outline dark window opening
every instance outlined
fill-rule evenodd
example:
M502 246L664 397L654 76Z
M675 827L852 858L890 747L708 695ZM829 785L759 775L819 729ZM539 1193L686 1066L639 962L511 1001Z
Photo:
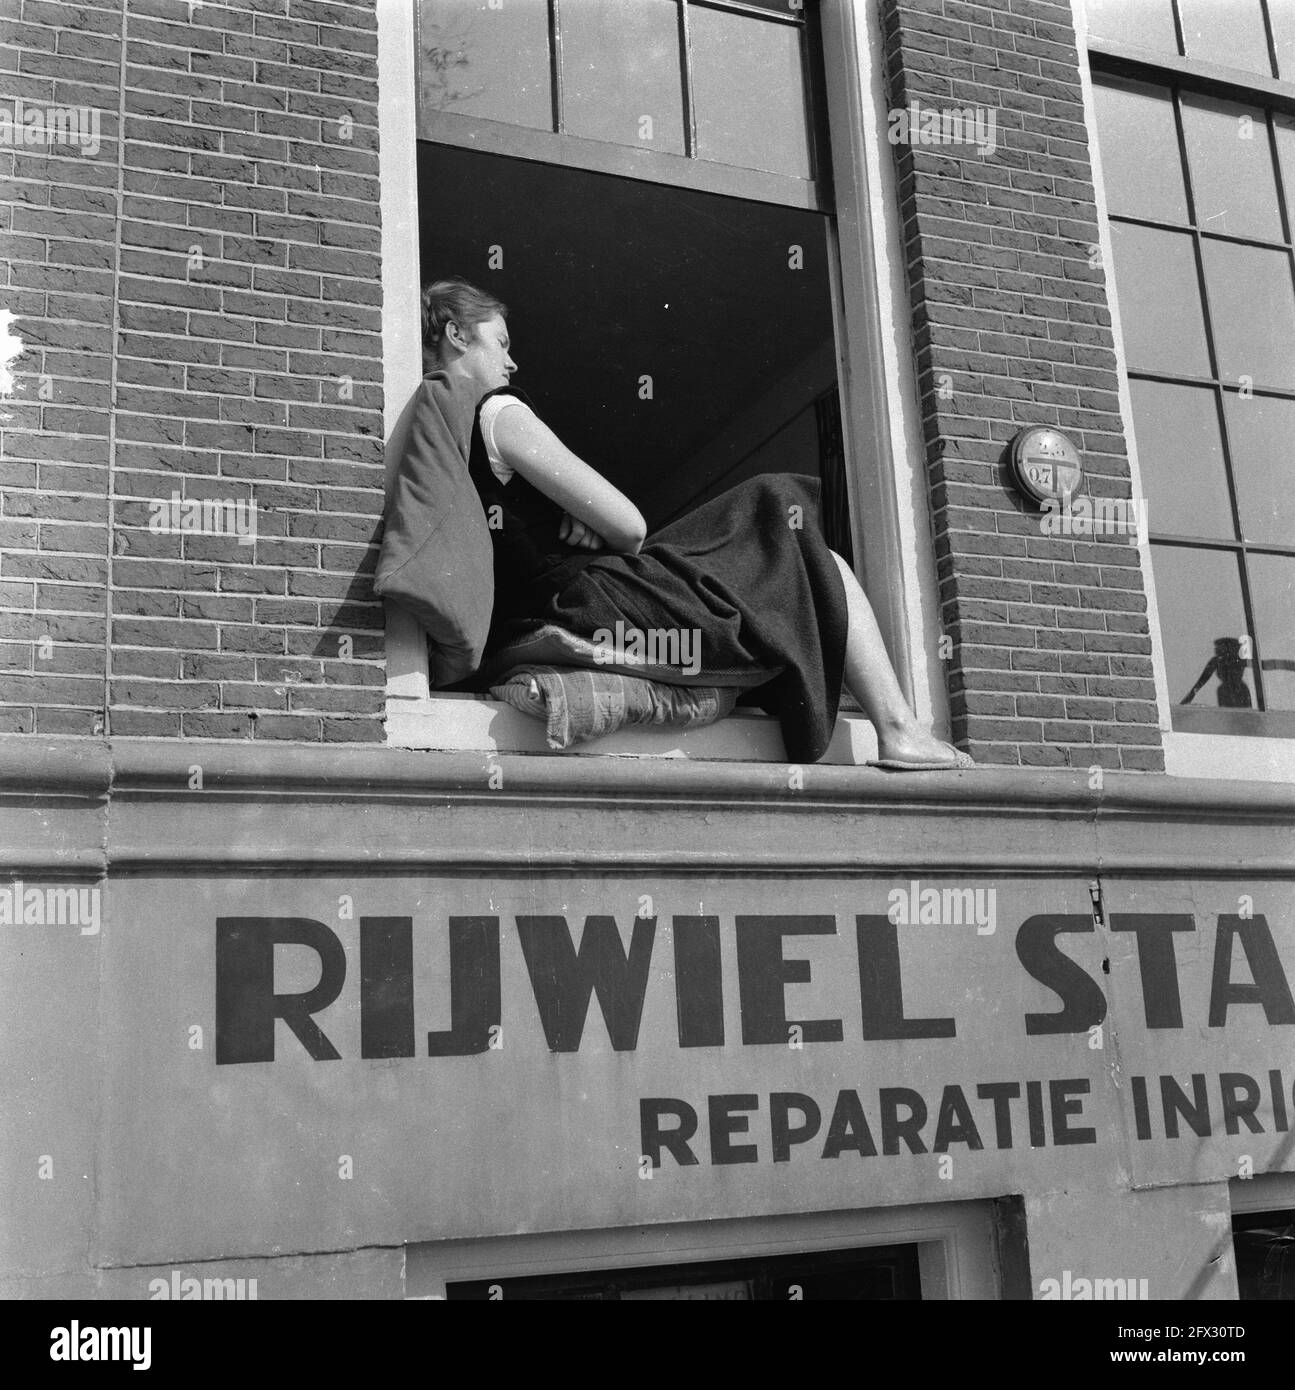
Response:
M1234 1217L1232 1225L1240 1300L1286 1301L1295 1300L1295 1210L1252 1213Z
M460 274L507 302L517 384L564 443L633 499L654 529L747 477L770 472L802 472L823 478L828 542L851 559L837 385L827 217L819 213L423 142L419 145L420 252L423 281Z
M728 1301L916 1301L921 1299L918 1245L896 1245L863 1249L801 1253L765 1258L704 1262L452 1283L446 1285L449 1300L578 1300L611 1301L669 1300Z

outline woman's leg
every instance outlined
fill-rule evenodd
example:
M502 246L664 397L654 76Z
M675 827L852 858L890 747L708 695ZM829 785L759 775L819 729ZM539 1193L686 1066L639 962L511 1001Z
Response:
M916 762L942 762L957 756L957 750L939 740L920 725L905 698L897 680L869 602L852 569L841 556L832 551L841 574L847 598L848 630L845 658L845 683L876 728L880 758Z

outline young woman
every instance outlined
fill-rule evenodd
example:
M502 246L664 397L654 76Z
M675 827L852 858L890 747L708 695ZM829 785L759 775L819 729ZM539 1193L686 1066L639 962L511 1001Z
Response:
M831 739L843 680L875 726L881 766L917 770L972 766L970 759L919 726L900 689L867 598L849 566L823 540L817 524L818 480L794 475L765 475L750 479L649 536L644 518L631 500L565 446L524 401L506 390L516 369L502 303L460 279L432 283L423 294L425 368L442 370L469 386L479 400L478 421L487 459L472 464L473 481L494 524L496 602L488 653L520 622L542 620L589 638L600 629L672 630L700 633L701 665L690 684L759 686L758 702L779 715L789 760L808 763L821 757Z

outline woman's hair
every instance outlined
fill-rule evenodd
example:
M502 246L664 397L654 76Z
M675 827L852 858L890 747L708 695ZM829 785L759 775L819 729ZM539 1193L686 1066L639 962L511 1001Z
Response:
M476 326L497 314L506 317L507 308L501 301L460 278L450 277L435 281L424 288L421 299L424 358L437 359L447 324L454 321L470 337L475 334Z

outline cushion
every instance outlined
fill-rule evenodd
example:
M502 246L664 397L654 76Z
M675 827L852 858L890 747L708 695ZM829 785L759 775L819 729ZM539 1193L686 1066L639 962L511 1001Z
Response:
M492 696L546 722L546 742L551 749L560 750L607 735L625 726L646 725L701 728L730 714L739 691L724 687L688 687L672 686L614 671L598 671L537 665L514 668L489 690Z
M437 687L451 684L471 674L479 665L489 631L494 597L493 550L484 512L468 468L477 408L476 387L439 370L424 378L417 393L406 449L389 498L383 541L374 586L378 593L410 610L429 634L432 678Z

